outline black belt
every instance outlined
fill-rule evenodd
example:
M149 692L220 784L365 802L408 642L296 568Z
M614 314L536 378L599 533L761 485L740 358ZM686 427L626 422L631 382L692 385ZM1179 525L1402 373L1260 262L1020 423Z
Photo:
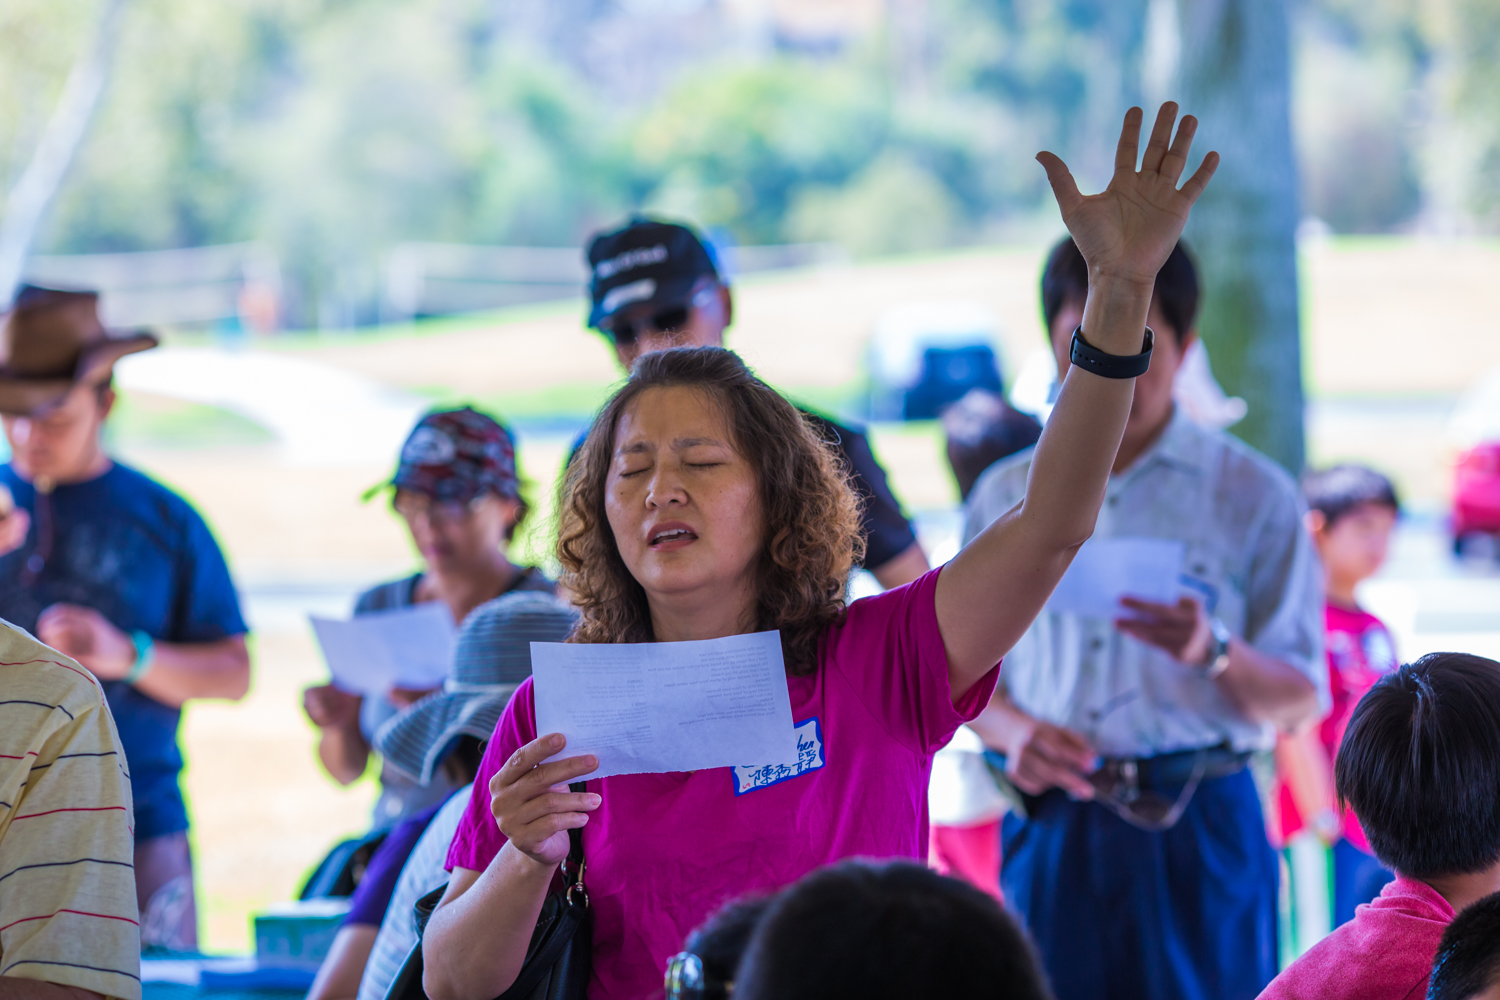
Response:
M1245 769L1252 755L1248 752L1234 750L1226 744L1202 749L1180 751L1140 758L1105 758L1097 774L1105 780L1116 777L1126 779L1134 770L1135 781L1141 789L1168 789L1182 786L1192 779L1201 762L1200 778L1204 780L1228 776Z
M1096 791L1095 802L1142 829L1162 831L1175 824L1203 780L1225 777L1243 770L1252 755L1248 752L1234 751L1228 744L1139 758L1107 758L1087 779ZM1035 817L1045 797L1028 795L1012 785L1005 771L1006 757L993 751L986 751L986 757L997 783L1022 816ZM1050 794L1063 794L1055 789Z

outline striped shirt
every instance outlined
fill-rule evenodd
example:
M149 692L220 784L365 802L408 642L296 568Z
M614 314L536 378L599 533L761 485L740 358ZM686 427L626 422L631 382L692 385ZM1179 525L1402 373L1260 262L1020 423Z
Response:
M22 630L0 619L0 974L78 987L121 1000L140 1000L140 943L133 863L133 813L129 781L117 732L97 680L75 662L40 643Z

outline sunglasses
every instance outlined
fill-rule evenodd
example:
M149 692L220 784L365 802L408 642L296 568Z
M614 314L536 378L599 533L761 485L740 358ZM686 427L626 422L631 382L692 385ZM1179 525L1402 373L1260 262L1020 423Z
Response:
M1179 821L1200 784L1206 769L1205 757L1200 753L1190 778L1175 798L1169 798L1156 792L1140 788L1137 767L1133 761L1122 762L1118 767L1106 767L1086 778L1095 790L1095 801L1109 809L1126 822L1143 830L1161 832L1170 829Z
M664 1000L727 1000L734 992L734 982L717 982L706 974L700 957L690 952L681 952L668 959L664 987Z
M663 333L673 333L687 325L691 307L685 303L665 307L644 319L634 320L619 318L611 320L604 328L616 344L627 346L634 343L640 335L648 329Z

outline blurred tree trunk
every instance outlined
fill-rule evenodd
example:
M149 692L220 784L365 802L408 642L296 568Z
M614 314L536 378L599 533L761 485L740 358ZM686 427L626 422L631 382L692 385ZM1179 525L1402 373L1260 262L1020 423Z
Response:
M37 231L83 139L106 84L119 30L120 16L128 0L105 0L92 37L70 72L58 103L41 137L34 155L7 197L0 220L0 309L8 309L20 282L24 264Z
M1192 214L1186 235L1201 264L1204 294L1199 326L1216 376L1229 394L1246 399L1250 412L1232 431L1297 475L1302 470L1305 452L1295 233L1299 218L1298 181L1290 128L1289 24L1286 0L1179 0L1180 52L1176 91L1185 111L1197 115L1202 123L1194 149L1195 159L1212 148L1221 152L1222 165Z

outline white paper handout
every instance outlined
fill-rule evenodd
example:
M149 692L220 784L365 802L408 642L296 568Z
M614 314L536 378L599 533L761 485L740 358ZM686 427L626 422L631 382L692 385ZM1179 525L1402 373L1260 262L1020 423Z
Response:
M395 687L423 690L440 686L450 671L456 640L456 629L449 608L441 602L425 602L398 609L360 615L346 621L310 616L310 620L336 685L349 691L366 695L383 695Z
M1185 556L1185 543L1151 537L1091 539L1082 546L1046 605L1047 611L1108 619L1132 616L1119 602L1122 597L1129 596L1160 603L1176 603L1181 593L1180 577Z
M623 774L688 771L746 764L794 764L799 760L779 634L773 631L699 641L628 644L531 643L537 733L564 733L568 745L557 757L596 754L601 765L589 778Z

